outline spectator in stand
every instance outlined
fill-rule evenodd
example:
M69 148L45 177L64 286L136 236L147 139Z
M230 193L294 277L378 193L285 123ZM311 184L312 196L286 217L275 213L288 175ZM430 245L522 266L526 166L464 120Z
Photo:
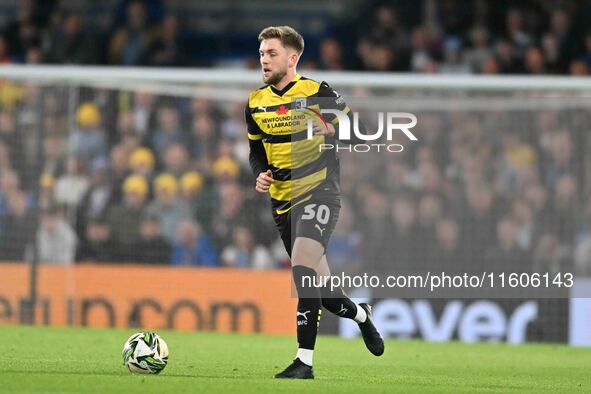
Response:
M339 219L336 226L327 248L327 254L330 258L331 273L336 276L342 272L352 275L360 273L362 259L361 256L362 247L361 240L361 235L355 227L354 213L350 204L346 199L341 199L341 209L339 213Z
M186 202L190 205L196 202L201 191L203 190L204 182L205 181L203 177L199 172L195 171L189 171L184 174L181 178L180 183L180 197Z
M235 227L248 223L249 228L260 228L261 224L256 212L252 206L253 202L247 198L241 186L234 182L225 182L219 186L220 194L219 209L212 218L211 229L211 234L218 250L222 250L232 240L232 232Z
M433 158L429 158L429 159L422 162L417 165L417 188L424 192L429 193L438 193L441 188L442 182L440 170L433 160Z
M524 72L524 68L520 58L519 57L516 48L512 45L510 41L506 39L500 39L496 44L495 50L499 63L501 73L506 74L515 74Z
M361 61L365 63L363 69L385 71L392 70L399 71L408 69L409 58L409 36L402 21L400 21L395 7L387 5L380 5L375 11L373 20L367 31L363 31L362 37L357 48ZM372 56L375 53L376 57Z
M525 56L524 64L526 73L535 75L536 74L547 74L548 72L547 66L544 60L543 54L541 50L537 47L532 46L526 49Z
M153 185L155 200L148 204L146 211L146 215L156 218L159 222L162 235L170 242L174 242L178 232L178 226L183 220L190 216L190 211L189 207L184 200L178 198L178 183L175 177L167 172L158 176L154 181Z
M76 260L84 262L95 262L99 263L124 262L122 256L117 255L119 250L116 242L112 239L109 224L101 217L91 219L86 225L84 232L84 241L79 244Z
M574 18L564 9L555 9L550 16L550 28L547 34L552 36L555 41L556 53L554 63L555 67L554 71L558 73L566 73L568 70L568 66L576 53L580 52L580 39L573 27L571 22Z
M25 142L25 136L23 136L15 126L15 112L12 110L4 110L0 112L0 144L7 144L6 148L10 147L10 149L5 149L2 166L7 167L10 163L10 167L15 169L17 171L22 172L24 164L23 164L21 159L24 154Z
M491 56L481 61L479 69L480 69L480 73L486 75L495 75L501 73L501 66L498 60L498 59L493 56Z
M0 173L0 214L6 214L9 210L9 204L8 202L11 195L20 191L20 183L18 175L16 172L10 169L6 169Z
M231 155L220 152L219 157L213 164L212 169L212 173L216 181L220 183L232 183L238 180L240 173L240 167L238 163L234 159Z
M483 266L477 271L481 272L487 269L496 272L502 272L507 273L518 272L518 273L532 271L531 262L528 258L528 255L520 249L517 240L517 225L514 220L509 217L504 217L498 223L496 230L496 243L488 247L484 255Z
M586 63L588 69L591 70L591 30L588 30L585 35L584 37L584 41L583 46L584 50L582 54L581 59L582 60Z
M37 10L40 5L31 0L18 1L18 6L16 10L16 17L4 29L4 35L6 36L7 44L11 52L16 57L22 56L31 40L36 32L35 23L39 22L38 18L36 18Z
M436 57L435 49L436 45L436 38L432 30L425 26L420 26L415 28L412 34L411 41L412 49L410 63L411 71L420 72L425 72Z
M538 242L533 252L533 272L544 273L548 272L554 274L568 272L572 272L571 267L576 266L577 268L582 268L579 264L581 261L575 256L575 261L573 265L573 252L570 247L563 243L561 243L556 235L549 232L540 236ZM584 271L576 271L575 274L582 274L587 273Z
M539 232L542 228L538 227L534 221L534 218L532 209L528 204L524 198L516 198L512 200L511 210L511 214L516 224L517 228L516 240L520 248L524 251L530 253L533 249L539 236Z
M533 41L531 36L524 26L523 14L521 10L517 8L512 8L507 11L505 18L506 27L505 36L516 49L518 58L523 58L525 54L526 49L531 45Z
M6 172L8 171L12 171L13 166L12 165L10 157L10 151L8 145L2 140L0 140L0 173Z
M534 147L524 142L518 133L509 131L504 133L501 138L502 142L502 153L500 163L498 181L498 189L505 195L513 195L517 193L522 189L527 177L527 174L537 170L538 162L538 158L536 153Z
M222 120L220 129L221 131L221 135L226 139L232 140L233 143L237 146L239 146L243 140L242 138L244 117L244 105L240 105L240 103L236 102L229 108L228 112L228 116L223 120Z
M9 64L13 62L11 57L10 54L8 44L6 39L4 36L0 36L0 64Z
M465 62L470 66L472 72L477 72L482 71L481 65L488 59L490 59L494 54L489 44L489 32L485 25L476 25L471 29L469 34L470 46L464 53L463 57Z
M589 50L583 30L590 8L587 3L570 1L565 8L542 7L531 2L509 3L480 2L478 7L459 7L457 1L449 2L434 2L423 15L420 11L422 1L410 6L380 4L358 15L364 20L351 20L352 26L341 26L335 15L324 18L322 29L340 34L324 39L310 38L310 48L318 48L317 61L303 60L304 67L330 70L346 70L349 63L354 63L356 69L386 71L497 73L540 73L586 75L589 69ZM76 7L76 11L60 9L48 15L57 2L36 2L35 6L22 7L16 18L5 25L0 38L0 62L55 63L167 66L214 65L227 59L226 48L243 44L230 30L211 36L206 50L192 51L196 45L185 38L212 32L208 26L197 24L184 3L170 3L165 10L160 1L125 0L118 5L114 28L110 23L111 15L95 15L94 8ZM253 64L252 57L243 58L245 68ZM221 14L222 23L231 22L232 16ZM347 58L352 47L357 49L353 59ZM175 15L182 15L188 22L181 24ZM355 29L360 26L361 33L356 41ZM145 127L138 130L139 135L146 131ZM19 5L31 1L19 1ZM105 45L101 45L104 36Z
M578 188L576 178L569 174L564 174L557 181L552 201L550 221L550 225L560 242L570 244L574 242L581 216L583 212L581 205L578 198Z
M34 242L35 224L35 213L27 208L27 199L24 193L17 190L10 193L7 198L7 212L0 216L0 223L3 230L0 237L0 259L10 261L23 261L25 257L25 250L27 246Z
M144 213L146 201L148 193L148 185L145 179L138 175L131 175L125 181L123 185L123 201L117 205L110 208L107 217L107 221L111 230L112 238L118 243L118 247L123 254L131 247L133 242L138 236L140 222Z
M462 58L462 44L460 38L453 37L445 40L443 46L444 47L443 54L443 62L439 68L439 72L443 74L467 74L471 72L470 64Z
M133 126L132 128L145 143L149 142L147 138L150 128L153 126L155 114L155 96L148 92L140 91L133 94L132 102L130 103L131 107L130 111L133 122Z
M98 218L102 218L106 216L109 208L115 203L115 196L114 187L109 178L108 173L109 168L106 158L100 157L93 160L91 166L90 187L80 203L78 207L76 225L77 233L82 235L80 237L81 242L84 242L84 237L85 229L90 220Z
M55 197L55 179L51 174L47 173L43 173L40 178L39 183L40 188L39 193L38 203L39 209L44 210L57 205Z
M89 182L88 175L85 169L85 163L81 158L71 157L67 161L67 166L66 173L59 177L56 182L55 191L56 200L58 203L67 207L75 209L84 197L89 187ZM97 155L97 159L101 159Z
M89 33L84 30L82 18L78 14L66 12L61 18L61 23L54 31L50 31L45 37L43 59L45 63L66 64L97 64L100 60L100 52L95 39Z
M163 158L164 171L173 175L176 177L180 177L182 174L188 170L190 157L184 145L177 143L171 145L165 150Z
M322 40L320 44L319 57L319 68L324 70L335 71L341 71L345 70L345 66L343 56L343 49L341 43L337 39L333 38L327 38Z
M229 245L225 247L221 254L221 261L224 266L243 268L268 269L273 268L274 264L271 256L267 249L260 245L255 245L251 231L247 228L243 226L238 226L233 229L232 236L232 241Z
M557 38L554 34L550 33L545 33L541 40L541 49L544 57L544 61L547 66L548 71L554 74L559 73L561 69L566 69L566 68L563 62L565 61L560 58L560 50L559 43Z
M39 259L42 263L65 264L73 264L76 251L77 238L74 231L64 219L63 212L54 207L48 209L42 213L40 221L40 227L37 236L37 245L39 253Z
M469 258L475 261L482 258L482 251L485 250L495 236L496 218L495 196L493 191L485 185L472 184L467 186L465 206L460 213L460 226L462 238L468 247L468 254ZM511 222L512 228L516 225Z
M573 60L570 65L569 68L569 74L573 76L585 76L589 75L590 72L590 68L588 66L584 61L580 60Z
M206 266L213 267L218 265L218 258L217 253L213 245L207 236L202 234L200 226L195 222L191 220L184 220L179 226L176 240L172 250L171 264L175 266Z
M388 244L389 226L389 220L388 215L384 215L384 212L388 212L390 208L389 202L385 193L374 187L366 185L355 192L362 198L356 197L360 201L366 202L360 206L359 219L359 229L363 237L362 242L364 255L369 265L369 269L377 273L389 272L392 268L391 261L386 261L382 258L383 254L383 246Z
M538 182L533 182L524 190L524 199L533 212L533 216L535 217L536 225L542 228L550 228L552 220L552 214L547 190Z
M420 199L418 205L417 235L421 242L427 245L432 245L436 243L437 223L442 219L444 207L440 197L434 194L424 194ZM424 266L424 262L428 259L427 253L429 248L421 248L416 251L417 267Z
M571 134L566 130L552 130L552 133L548 133L549 142L549 146L546 147L546 153L550 156L546 161L545 171L546 169L545 179L548 187L553 188L555 187L558 180L563 174L575 173L575 164L573 156L573 142Z
M412 271L417 272L422 270L424 266L419 260L419 252L417 243L412 240L419 240L417 220L417 208L415 203L409 194L404 194L393 201L390 211L390 221L388 229L385 232L386 236L381 237L381 245L375 244L379 252L375 259L380 259L384 260L384 256L388 256L386 261L382 262L386 265L379 271L383 274L390 274L408 272ZM385 247L388 252L379 249Z
M219 137L216 132L214 120L210 115L205 113L202 115L194 116L191 125L191 141L190 146L191 156L196 160L209 159L209 157L213 152L217 151L217 146L219 141Z
M128 260L132 262L146 264L168 264L171 254L171 245L169 241L162 236L160 229L160 222L158 218L147 214L140 224L139 235L130 251Z
M574 253L574 261L576 270L575 274L583 276L583 275L587 276L591 275L591 221L588 217L585 229L586 231L580 236L580 240L576 246ZM589 201L591 202L591 198Z
M43 172L50 174L55 177L62 175L65 171L66 166L65 162L64 145L64 141L63 137L57 134L51 134L46 136L43 142L44 155L43 168Z
M154 40L156 33L148 24L145 7L142 1L137 0L129 3L127 10L127 17L126 24L117 30L112 37L109 46L109 62L112 64L120 64L128 66L135 65L139 65L144 57L146 52Z
M427 248L428 254L426 262L428 270L436 270L448 272L470 272L475 266L466 264L468 262L464 254L464 250L460 242L460 235L458 223L453 219L448 217L440 219L436 226L436 241L432 247L430 246Z
M252 245L273 248L277 239L262 239L260 235L273 218L262 207L264 199L253 195L243 171L247 165L248 143L243 137L243 107L236 102L201 97L172 99L144 92L109 93L101 89L83 88L77 130L67 130L71 121L62 87L8 84L0 85L0 241L4 243L8 228L23 229L34 209L45 210L58 200L76 206L82 193L79 186L90 182L90 188L79 206L76 224L81 251L86 247L86 234L93 233L94 260L144 260L135 249L142 241L146 251L153 236L165 230L174 239L177 232L143 219L144 209L130 209L120 193L129 174L142 176L147 183L138 206L149 205L164 215L174 210L148 191L157 173L170 173L179 184L175 199L188 207L186 218L196 219L202 231L214 240L218 251L229 251L223 259L237 263ZM509 111L486 108L470 110L419 112L418 136L422 142L399 155L364 160L353 154L341 162L343 194L360 206L346 231L364 235L359 260L370 261L376 270L417 269L424 261L436 264L459 257L462 262L481 261L496 234L514 234L516 248L537 266L555 270L566 265L571 252L578 248L578 262L586 252L587 231L582 231L581 197L591 190L587 176L589 139L585 133L589 118L587 112L574 108L536 111L517 107ZM450 14L451 6L438 4L430 19L410 18L406 9L399 20L396 6L378 6L358 42L339 41L340 35L310 43L309 48L321 48L318 68L343 69L349 51L357 47L364 61L361 69L388 71L564 74L587 75L591 57L591 34L583 34L587 6L580 6L577 12L528 6L484 5L472 19ZM92 26L80 26L83 15L68 14L64 24L57 13L47 29L36 20L19 19L5 36L15 49L0 40L0 61L22 61L23 54L48 48L30 39L42 33L55 61L79 61L80 40ZM151 30L134 4L129 8L138 28L129 36L131 23L122 28L121 55L141 53L139 62L154 64L174 63L180 37L186 36L173 16L165 19L161 36L144 48L141 37ZM127 230L132 234L123 254L103 235L115 217L138 222L112 227L113 239ZM343 233L338 246L343 260L353 253L352 239ZM513 248L508 236L494 247L511 255ZM421 256L422 243L432 244L436 256ZM112 249L113 257L97 255L99 244ZM42 184L39 202L32 200L39 180ZM499 26L489 20L496 14L506 16ZM344 95L374 95L359 88ZM26 215L19 215L19 196L23 197ZM39 142L29 136L38 136L40 126L45 135ZM185 131L181 114L190 114ZM7 244L24 245L25 241L15 238ZM273 255L274 261L285 261L285 256ZM396 257L394 262L383 258L386 253ZM379 180L370 176L377 173L387 174ZM63 37L64 46L57 45L56 37ZM102 127L110 130L108 142ZM68 137L71 150L63 149ZM96 23L97 36L104 34ZM241 233L250 230L250 240ZM121 215L110 215L119 207ZM110 157L108 169L103 158ZM463 248L473 251L465 256Z
M152 180L154 176L155 164L155 159L154 155L150 149L145 147L141 147L132 151L131 155L129 157L129 167L133 175L139 175L143 177L148 181Z
M2 100L4 104L12 107L18 105L16 108L16 122L15 126L20 129L31 130L38 122L35 117L37 113L43 104L41 101L41 88L38 84L32 83L28 83L18 87L9 83L8 86L8 90L2 89L6 92L7 90L9 97ZM57 124L57 122L51 122L55 119L51 119L49 122L46 118L44 124L48 126L48 134L50 134L58 131L55 127L50 127ZM64 131L61 128L59 131Z
M118 113L117 118L116 128L117 136L116 141L120 142L128 137L126 136L134 135L139 137L134 128L134 124L133 115L130 111L122 111Z
M140 137L135 133L129 133L122 135L120 139L119 138L119 143L124 146L130 152L134 151L136 149L140 148L142 145L142 141Z
M202 175L196 171L189 171L182 176L180 182L180 197L189 207L192 217L195 217L205 230L209 232L211 228L211 224L218 209L219 199L218 191L215 183L206 181Z
M160 31L158 35L150 45L145 53L143 63L149 66L182 66L187 63L186 58L187 48L179 32L178 21L174 15L166 15L162 22Z
M184 136L180 126L180 119L178 111L176 108L170 105L166 105L158 109L157 114L157 127L152 138L152 147L157 153L159 157L163 157L165 152L168 147L176 143L184 144L185 142Z
M111 149L110 156L110 170L109 177L113 186L113 201L118 204L122 198L123 183L129 174L129 153L125 146L121 145L116 145Z
M95 103L87 102L79 106L77 113L77 119L78 127L71 133L70 138L69 146L71 154L76 156L85 158L85 160L91 160L106 153L106 141L105 132L101 127L101 117L99 108Z
M193 119L206 116L212 118L214 124L219 123L224 119L223 111L214 104L215 103L211 98L207 97L196 97L191 100L190 111L192 115Z

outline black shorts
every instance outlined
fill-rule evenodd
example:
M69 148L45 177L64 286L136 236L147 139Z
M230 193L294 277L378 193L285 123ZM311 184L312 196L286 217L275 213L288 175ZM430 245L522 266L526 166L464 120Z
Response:
M304 237L313 239L319 242L326 248L327 245L338 220L340 209L340 200L338 196L332 195L312 195L312 198L293 207L287 212L279 215L274 212L274 218L282 240L290 257L296 237Z

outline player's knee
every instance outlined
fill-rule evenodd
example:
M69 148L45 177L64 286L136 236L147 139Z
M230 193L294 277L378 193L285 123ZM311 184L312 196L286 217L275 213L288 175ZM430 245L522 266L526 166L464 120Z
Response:
M300 265L314 269L316 269L319 261L322 255L313 250L306 248L301 247L299 248L295 248L292 252L292 258L291 258L293 266Z
M324 254L324 246L318 241L314 239L306 237L297 237L294 242L291 256L292 266L299 265L306 266L316 270L321 259Z

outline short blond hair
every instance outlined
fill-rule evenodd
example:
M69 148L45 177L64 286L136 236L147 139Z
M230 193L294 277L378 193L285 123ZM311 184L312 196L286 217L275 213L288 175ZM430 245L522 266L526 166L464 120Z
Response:
M296 30L289 26L271 26L262 30L259 35L258 38L259 43L267 39L279 39L281 43L284 47L289 47L295 50L300 54L304 51L304 39Z

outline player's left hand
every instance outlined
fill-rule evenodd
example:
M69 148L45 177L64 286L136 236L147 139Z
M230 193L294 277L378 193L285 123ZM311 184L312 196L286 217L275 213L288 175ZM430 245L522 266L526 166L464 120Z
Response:
M326 125L320 121L316 120L313 123L313 131L314 135L320 135L333 136L335 133L335 129L334 125L330 123L326 123Z

